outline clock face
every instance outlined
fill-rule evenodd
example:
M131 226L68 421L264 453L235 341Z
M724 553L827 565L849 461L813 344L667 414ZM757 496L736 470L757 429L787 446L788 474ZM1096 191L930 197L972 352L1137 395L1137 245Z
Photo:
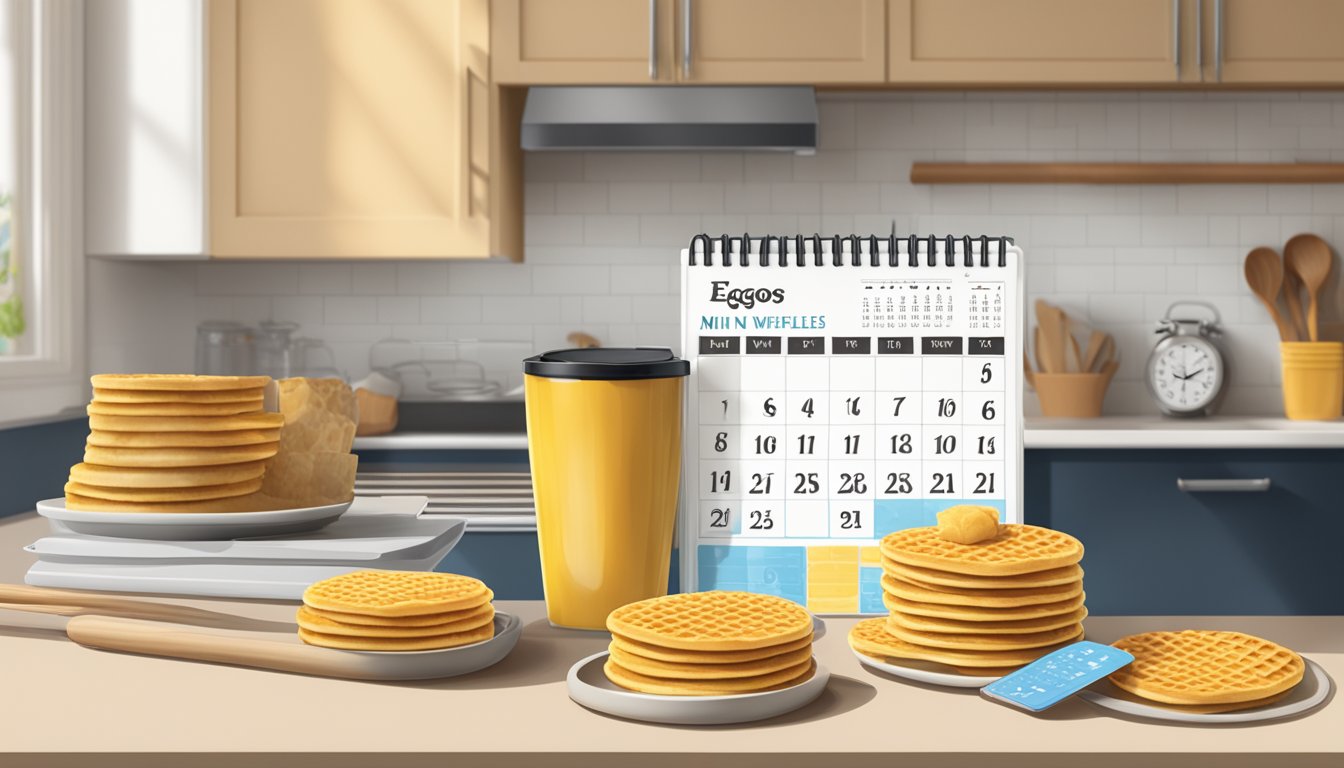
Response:
M1161 404L1174 411L1187 412L1202 410L1214 400L1220 389L1222 376L1221 361L1210 344L1202 339L1179 337L1158 351L1150 367L1151 388Z

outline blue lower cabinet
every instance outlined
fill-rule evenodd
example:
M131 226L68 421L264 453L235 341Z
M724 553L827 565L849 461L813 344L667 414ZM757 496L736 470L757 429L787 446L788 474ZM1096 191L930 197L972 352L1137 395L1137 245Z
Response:
M1344 472L1344 450L1032 450L1027 452L1025 479L1026 521L1068 532L1083 541L1087 605L1092 614L1323 615L1344 613L1344 505L1341 501ZM1270 488L1263 492L1204 492L1179 490L1177 480L1270 479Z

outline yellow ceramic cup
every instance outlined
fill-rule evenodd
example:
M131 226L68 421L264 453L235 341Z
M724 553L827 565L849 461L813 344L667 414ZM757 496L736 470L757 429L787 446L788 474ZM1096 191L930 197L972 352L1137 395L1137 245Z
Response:
M1344 411L1344 342L1281 342L1283 392L1285 415L1291 420L1338 420Z
M666 594L680 480L683 383L690 367L666 349L599 348L550 352L524 361L526 414L544 591L548 617L553 626L603 630L608 613L630 602Z

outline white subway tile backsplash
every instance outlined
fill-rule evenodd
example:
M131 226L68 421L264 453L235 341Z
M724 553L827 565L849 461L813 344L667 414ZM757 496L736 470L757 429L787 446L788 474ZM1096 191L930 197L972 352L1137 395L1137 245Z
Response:
M1153 412L1141 375L1156 321L1172 300L1197 298L1215 303L1223 314L1235 382L1225 410L1268 413L1278 409L1278 370L1272 325L1243 283L1241 261L1253 245L1280 247L1290 235L1307 231L1344 239L1344 185L914 185L908 180L913 161L1092 161L1247 162L1344 161L1344 95L1337 92L948 92L823 94L819 100L821 127L818 153L528 153L525 158L525 264L441 262L127 264L99 262L91 271L91 364L100 369L189 369L192 337L182 329L203 319L290 320L330 343L341 365L354 375L367 368L369 344L387 335L426 340L468 337L529 339L539 350L567 346L565 334L581 329L609 344L679 345L680 272L676 255L695 233L876 233L897 232L1010 234L1025 248L1028 294L1057 301L1085 322L1117 334L1124 360L1106 403L1115 412Z

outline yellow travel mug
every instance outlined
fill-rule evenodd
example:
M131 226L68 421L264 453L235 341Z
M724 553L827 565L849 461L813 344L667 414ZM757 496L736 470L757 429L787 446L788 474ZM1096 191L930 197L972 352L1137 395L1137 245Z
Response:
M666 594L680 479L683 383L690 365L665 348L587 348L549 352L524 360L526 417L545 599L549 621L556 626L584 629L603 629L609 612L627 603Z

